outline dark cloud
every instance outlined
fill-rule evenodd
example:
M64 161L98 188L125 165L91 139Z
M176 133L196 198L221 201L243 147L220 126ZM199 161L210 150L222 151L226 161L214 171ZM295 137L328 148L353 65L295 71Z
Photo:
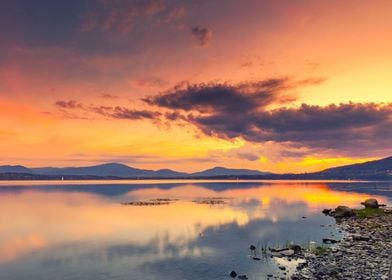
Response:
M83 108L83 105L80 103L74 100L65 101L61 100L60 100L56 102L55 101L55 105L59 108L64 109L79 109Z
M161 113L155 111L141 110L135 110L124 107L118 106L97 106L91 105L86 109L89 111L109 118L118 119L138 120L145 119L154 120L158 119L161 115Z
M313 148L337 150L359 151L364 148L371 149L385 149L391 147L387 140L392 138L392 104L380 105L369 103L362 104L350 103L337 105L321 106L312 106L304 104L295 108L282 108L271 111L254 111L237 114L229 114L217 112L210 115L189 116L188 120L194 124L206 134L227 138L241 137L251 142L265 142L269 141L280 142L292 142Z
M143 110L133 110L126 108L117 106L115 107L110 109L109 116L110 116L117 119L131 119L131 120L148 119L155 120L161 116L161 113L153 111Z
M212 34L212 30L198 26L194 26L196 27L191 28L191 33L194 39L197 41L198 45L204 47L209 45L211 41L213 33Z
M244 83L236 85L222 84L215 83L194 85L187 85L176 88L172 91L161 95L142 99L149 104L176 110L195 111L201 113L212 113L216 112L227 113L231 113L237 111L245 112L252 111L262 108L274 103L286 103L295 100L295 95L286 93L297 86L287 78L279 78L277 79L270 79L257 82Z
M87 106L81 103L74 100L66 101L60 100L54 103L61 111L65 117L78 118L87 118L90 116L87 114L99 115L108 118L117 119L140 120L144 119L155 120L159 119L161 113L155 111L143 110L135 110L120 106L98 106L91 104ZM77 114L78 111L81 114Z
M369 154L390 148L389 140L392 136L392 104L358 103L352 103L324 106L320 106L303 104L298 107L281 107L277 109L270 109L271 105L284 104L295 100L295 95L289 93L302 86L321 83L323 79L309 79L295 82L288 79L273 79L252 83L245 83L237 85L219 84L208 84L196 85L174 90L157 96L144 99L148 104L168 109L166 116L169 120L186 122L194 125L201 131L207 135L228 139L239 137L255 143L278 142L290 143L302 147L324 150L339 150L343 153L354 153Z

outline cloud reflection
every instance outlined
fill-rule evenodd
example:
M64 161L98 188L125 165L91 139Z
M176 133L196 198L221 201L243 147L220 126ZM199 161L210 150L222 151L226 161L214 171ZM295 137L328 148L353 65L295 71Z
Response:
M6 263L20 259L34 251L54 248L60 245L94 240L103 244L110 242L111 248L125 245L134 248L153 248L154 254L149 251L145 253L146 258L164 259L170 257L200 256L213 253L210 247L189 246L208 232L217 231L228 226L248 230L257 221L265 221L270 227L262 230L254 229L259 237L271 233L273 223L297 222L304 215L315 215L323 207L333 207L340 204L356 206L368 196L367 194L332 190L324 183L278 183L263 185L254 184L247 187L232 188L220 190L209 189L204 186L186 183L169 188L147 187L133 190L115 197L107 197L92 193L58 191L50 192L38 191L33 189L16 193L4 193L0 195L0 220L5 222L0 223L0 263ZM133 200L142 201L157 198L176 198L180 200L168 205L138 207L121 205L120 202ZM194 203L191 200L210 197L227 197L227 204L214 206ZM385 202L385 198L376 196L381 202ZM8 218L11 212L13 219ZM174 254L173 247L177 248ZM139 258L143 255L138 253Z

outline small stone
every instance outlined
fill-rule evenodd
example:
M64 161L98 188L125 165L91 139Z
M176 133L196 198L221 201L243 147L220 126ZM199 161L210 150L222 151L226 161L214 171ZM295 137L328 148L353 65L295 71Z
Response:
M337 243L340 241L330 238L324 238L323 237L322 242L326 244L332 244Z
M280 252L281 255L286 257L293 256L295 254L294 250L290 249L286 250Z
M238 274L234 271L231 271L229 274L230 277L235 278L237 275Z

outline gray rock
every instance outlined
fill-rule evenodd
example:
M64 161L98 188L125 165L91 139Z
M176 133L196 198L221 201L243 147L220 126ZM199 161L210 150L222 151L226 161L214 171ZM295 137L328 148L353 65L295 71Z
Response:
M301 251L302 249L302 247L301 246L297 244L291 243L288 247L289 249L294 250L295 253L297 253Z
M326 244L332 244L337 243L340 241L330 238L324 238L323 237L322 242Z
M368 199L363 202L361 204L365 206L365 208L379 208L379 205L377 200L375 199Z
M331 214L332 216L336 218L350 217L355 216L354 210L349 207L345 206L337 206L333 212L331 212Z
M295 253L295 251L291 249L289 249L287 250L281 251L279 252L282 256L289 257L294 255Z

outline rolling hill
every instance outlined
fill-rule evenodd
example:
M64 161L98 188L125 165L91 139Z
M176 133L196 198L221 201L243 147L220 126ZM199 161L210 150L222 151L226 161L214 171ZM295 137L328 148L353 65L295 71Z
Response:
M0 179L58 179L62 177L69 179L119 179L126 178L130 179L145 178L198 178L196 179L205 178L220 179L229 178L258 179L327 179L358 180L392 180L392 157L382 159L363 163L331 168L319 172L296 174L275 174L256 170L242 169L234 169L222 167L216 167L202 171L193 173L187 173L174 171L169 169L151 170L134 168L123 164L115 163L109 163L91 166L81 167L73 167L57 168L53 167L29 168L19 165L6 165L0 166Z

